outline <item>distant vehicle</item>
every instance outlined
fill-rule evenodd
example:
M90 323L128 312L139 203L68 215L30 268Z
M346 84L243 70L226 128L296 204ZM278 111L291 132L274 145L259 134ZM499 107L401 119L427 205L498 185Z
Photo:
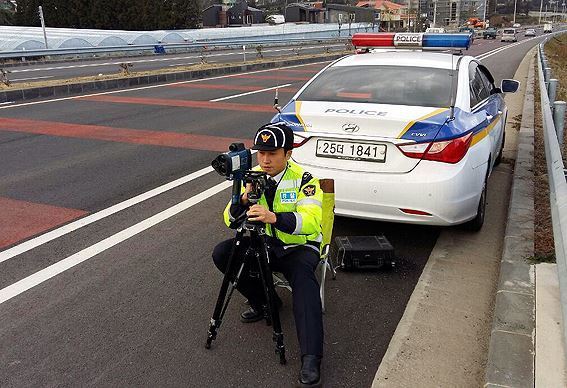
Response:
M444 28L440 28L430 27L431 28L427 28L425 32L428 33L445 33L445 29Z
M503 30L503 31L501 39L501 42L517 42L516 29L512 28L507 28Z
M475 17L467 19L467 23L468 25L474 28L483 28L485 27L485 23L480 19Z
M535 37L536 35L536 30L534 29L527 29L525 32L524 36L526 37L530 36L531 37Z
M487 29L483 31L483 39L487 39L491 38L492 39L496 39L497 33L497 28L495 27L488 27Z
M269 24L274 25L281 24L285 23L285 19L284 15L278 14L273 14L275 15L270 15L266 17L266 20Z
M543 32L546 33L551 33L553 30L552 23L545 23L544 25Z
M468 33L471 38L471 45L474 41L475 34L475 30L473 28L469 27L461 27L460 29L459 27L459 32L462 33Z
M520 23L514 23L512 27L514 28L518 28L522 26L521 25Z

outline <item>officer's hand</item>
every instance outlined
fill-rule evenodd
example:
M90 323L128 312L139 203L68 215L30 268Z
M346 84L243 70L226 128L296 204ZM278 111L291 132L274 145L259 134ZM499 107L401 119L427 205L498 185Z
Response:
M248 200L248 194L252 189L252 184L248 183L246 186L245 191L241 197L241 202L243 205L247 205L249 201Z
M274 224L276 221L276 215L272 212L266 208L260 205L254 204L247 212L249 221L258 221L270 224Z

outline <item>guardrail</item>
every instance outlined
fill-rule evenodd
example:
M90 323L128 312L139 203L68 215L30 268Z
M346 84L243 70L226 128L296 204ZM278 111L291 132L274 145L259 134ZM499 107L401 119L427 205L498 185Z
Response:
M275 35L277 39L272 36L266 37L244 38L227 38L220 40L200 40L192 42L180 43L159 43L139 45L117 46L88 47L68 48L24 50L12 51L0 51L0 59L16 59L30 57L37 57L63 55L82 55L106 53L112 52L155 51L159 53L164 53L163 50L173 50L177 49L194 50L201 50L211 48L252 46L257 45L273 45L295 43L326 42L341 42L350 40L349 31L346 27L341 30L324 32L333 36L322 37L320 32L295 33ZM352 28L350 32L351 34L362 31L373 31L372 27L362 27ZM292 35L301 35L299 38Z
M551 70L548 65L543 48L545 41L539 45L538 55L539 61L538 71L544 136L545 151L549 184L549 191L556 259L558 271L561 304L562 308L564 337L564 348L567 352L567 184L565 172L557 130L564 119L565 109L564 102L562 113L555 109L555 116L562 115L561 120L554 121L549 93L555 93L549 87L551 79ZM552 101L556 95L551 95ZM561 141L564 136L561 132Z

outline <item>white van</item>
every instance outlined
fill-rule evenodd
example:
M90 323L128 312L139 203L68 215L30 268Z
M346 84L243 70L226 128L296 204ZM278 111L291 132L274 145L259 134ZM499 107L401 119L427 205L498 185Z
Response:
M516 29L514 28L505 28L502 33L501 40L501 42L517 42Z
M425 33L445 33L445 29L443 28L439 28L431 27L426 29Z
M553 30L552 23L545 23L544 25L543 32L546 33L551 33Z
M270 24L272 25L281 24L285 23L285 19L284 15L278 14L273 14L275 15L270 15L266 17L266 21Z

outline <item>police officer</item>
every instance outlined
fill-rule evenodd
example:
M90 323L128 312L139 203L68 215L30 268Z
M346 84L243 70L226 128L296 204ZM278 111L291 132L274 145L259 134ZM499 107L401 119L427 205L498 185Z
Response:
M292 286L293 309L297 335L300 344L302 365L298 381L302 387L320 386L320 365L323 352L323 335L322 308L319 293L319 285L314 272L319 260L320 255L322 208L322 192L317 179L290 160L293 146L293 131L283 123L265 124L257 130L252 149L256 149L260 169L268 174L271 182L256 205L249 206L247 195L249 187L245 189L239 205L228 205L224 213L225 223L229 226L245 212L250 221L260 221L266 224L266 239L269 250L271 270L283 273ZM237 288L249 301L250 307L241 314L241 321L247 323L259 321L264 315L265 296L261 281L255 274L258 270L253 267L257 263L249 263L250 267L243 271ZM225 271L233 242L232 238L216 246L212 255L215 264L221 271ZM241 252L246 250L250 240L244 240ZM275 304L279 309L282 303L278 296Z

